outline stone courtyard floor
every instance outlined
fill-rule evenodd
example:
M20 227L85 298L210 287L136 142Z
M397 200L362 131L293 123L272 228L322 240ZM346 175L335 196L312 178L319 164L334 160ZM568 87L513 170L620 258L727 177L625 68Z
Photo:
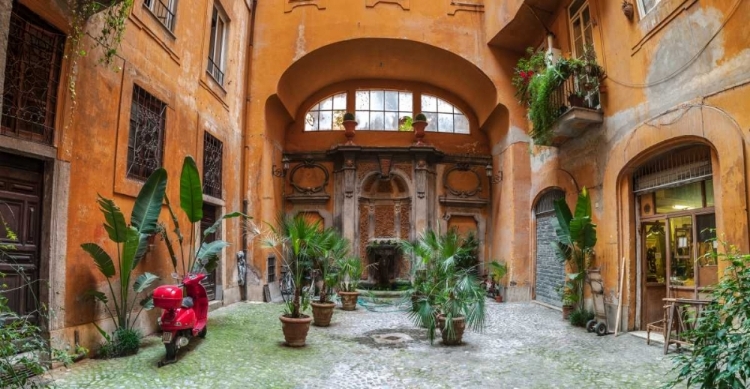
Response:
M306 347L299 349L285 348L278 318L283 306L274 304L240 303L210 313L207 339L192 342L187 350L181 350L177 364L156 368L165 352L159 338L152 336L145 339L140 352L135 356L111 360L86 360L67 369L63 368L52 372L55 386L61 388L403 388L657 388L671 376L671 361L663 356L661 345L647 346L644 340L628 335L598 337L562 322L560 312L530 303L497 304L488 300L487 329L481 334L466 332L463 346L447 347L440 344L430 345L423 330L416 329L409 321L406 314L390 307L375 313L359 306L355 312L335 311L332 325L328 328L311 327ZM403 333L414 340L393 345L376 343L372 335Z

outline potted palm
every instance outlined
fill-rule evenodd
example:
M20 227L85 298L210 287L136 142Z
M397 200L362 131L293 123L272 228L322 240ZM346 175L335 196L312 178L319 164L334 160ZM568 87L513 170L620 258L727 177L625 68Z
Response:
M321 251L317 245L320 241L319 237L321 233L319 222L311 222L299 215L295 217L281 215L278 219L277 226L270 226L271 232L263 241L263 246L274 249L288 268L294 283L292 299L285 303L285 311L280 317L286 344L292 347L304 347L312 318L302 313L309 308L310 302L309 294L303 292L303 285L305 274L311 270L315 255Z
M336 272L334 270L336 261L347 256L349 249L349 244L348 240L344 238L334 228L328 228L323 231L316 237L317 243L311 246L317 251L313 261L313 268L322 281L318 300L311 302L313 314L313 324L322 327L329 327L335 305L330 298L330 293L338 281Z
M359 286L364 267L360 258L356 257L340 258L335 264L338 269L337 276L337 283L338 287L337 294L341 297L342 310L349 311L355 310L359 293L355 290Z
M493 261L489 263L490 274L492 281L492 287L494 290L494 297L497 302L503 302L503 296L504 286L500 283L507 273L507 264L504 262Z
M405 252L417 257L415 261L419 267L420 279L412 294L413 309L410 313L410 317L415 324L428 329L428 337L431 343L434 341L436 329L440 329L444 345L457 345L462 343L462 337L466 327L479 332L484 328L484 301L485 292L477 279L473 268L465 269L458 266L457 258L466 254L468 248L462 244L462 238L453 230L441 236L430 230L424 233L413 243L403 242L402 246Z

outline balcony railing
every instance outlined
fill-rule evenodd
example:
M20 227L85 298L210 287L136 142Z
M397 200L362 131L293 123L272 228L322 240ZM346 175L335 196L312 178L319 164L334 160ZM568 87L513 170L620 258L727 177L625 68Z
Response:
M551 99L553 106L558 107L560 117L572 108L600 109L600 100L598 88L594 86L594 82L599 82L590 76L585 76L571 75L553 92Z
M218 83L223 86L224 74L224 73L216 63L210 58L208 60L208 68L207 70Z
M149 8L156 17L165 27L171 31L174 31L175 13L172 9L171 3L174 3L170 0L167 1L171 4L166 4L161 0L146 0L144 4L148 8Z

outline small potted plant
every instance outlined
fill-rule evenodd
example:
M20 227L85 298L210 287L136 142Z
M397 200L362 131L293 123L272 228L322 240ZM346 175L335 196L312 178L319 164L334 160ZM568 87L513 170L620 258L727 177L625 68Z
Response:
M355 119L355 115L350 112L345 112L342 123L345 129L345 135L347 139L347 145L352 145L355 134L355 129L358 123Z
M359 285L364 268L360 258L356 257L340 258L335 264L338 269L337 276L337 282L338 288L337 293L341 299L342 306L342 310L349 311L355 310L359 294L356 290Z
M503 302L504 286L500 283L507 273L507 264L504 262L493 261L489 263L489 268L492 281L492 287L494 290L494 297L497 302Z
M412 127L415 133L416 143L418 145L423 145L423 139L425 135L425 129L428 124L426 115L422 113L417 114L412 122Z
M301 347L305 345L307 335L313 318L302 313L310 307L310 299L308 294L303 292L303 285L306 275L312 267L313 260L321 251L319 246L321 233L320 222L311 222L300 215L293 217L285 215L280 215L276 226L270 226L272 232L262 241L264 247L274 249L288 268L293 280L294 286L293 297L285 305L285 311L280 317L286 344L291 347Z
M318 243L314 246L317 252L313 264L313 268L322 281L318 300L311 303L313 314L313 325L321 327L328 327L330 323L335 305L329 298L333 289L337 284L338 279L337 274L334 269L337 259L343 258L348 254L349 248L349 242L344 238L334 228L327 228L318 235Z

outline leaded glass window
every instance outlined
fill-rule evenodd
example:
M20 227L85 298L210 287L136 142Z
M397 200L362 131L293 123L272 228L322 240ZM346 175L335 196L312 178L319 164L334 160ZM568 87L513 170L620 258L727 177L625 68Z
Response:
M469 122L465 115L455 106L437 97L428 95L421 95L422 112L427 118L428 124L426 131L449 133L470 134Z
M145 181L157 168L162 167L163 157L163 145L167 105L137 85L134 85L131 109L127 162L127 177Z
M339 130L343 130L343 119L347 105L347 93L342 93L327 97L311 108L305 116L305 131L316 131Z
M356 108L356 119L358 123L357 130L379 130L396 131L400 129L407 130L412 130L402 125L413 115L413 92L386 90L360 90L356 92L355 106Z

